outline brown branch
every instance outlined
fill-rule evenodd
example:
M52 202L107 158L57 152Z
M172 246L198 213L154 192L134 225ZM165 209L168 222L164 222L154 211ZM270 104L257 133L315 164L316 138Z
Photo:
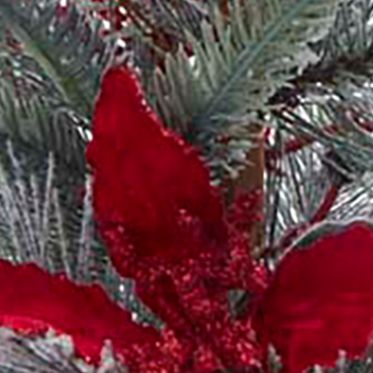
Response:
M248 164L240 174L237 179L233 181L229 181L229 185L228 188L235 194L242 192L243 193L249 193L254 191L254 190L262 192L261 195L263 195L264 187L265 154L264 147L264 131L262 125L250 125L250 132L249 136L253 139L254 145L252 149L248 152L247 157ZM260 256L263 250L264 236L264 226L262 221L261 221L254 224L249 236L251 240L250 247L253 249L252 254L255 256ZM262 200L260 205L263 205Z

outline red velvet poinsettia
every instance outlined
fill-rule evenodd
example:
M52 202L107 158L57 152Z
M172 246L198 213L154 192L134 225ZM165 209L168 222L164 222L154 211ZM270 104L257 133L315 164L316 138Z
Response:
M110 340L116 353L121 357L126 358L133 355L133 349L140 347L144 348L148 345L154 345L159 339L159 335L154 328L140 326L132 322L129 314L111 301L99 285L86 286L74 284L65 277L51 275L32 264L13 265L0 259L0 284L1 288L0 303L0 325L25 334L42 334L51 328L57 332L71 336L78 354L88 361L98 362L100 358L100 353L105 341Z
M87 158L93 173L93 198L96 221L114 264L121 275L135 278L137 294L164 321L186 351L184 371L205 372L226 368L235 369L257 365L258 357L250 321L232 320L227 303L227 289L249 290L253 295L264 287L263 270L252 262L249 253L248 225L255 222L258 197L254 194L238 198L230 213L224 212L217 191L210 185L208 171L194 150L173 133L165 129L152 111L145 104L143 95L133 74L125 66L109 69L103 78L100 92L95 108L93 122L93 141L88 145Z
M222 221L222 210L215 191L210 187L208 173L197 157L193 149L183 144L182 140L162 128L154 114L145 106L139 86L131 73L123 68L116 68L109 71L103 79L100 94L96 104L93 122L93 140L89 145L87 151L88 162L93 166L94 176L94 202L96 217L101 227L116 224L125 227L129 240L136 247L138 256L155 255L172 258L183 257L187 251L189 256L195 248L194 242L196 233L193 228L188 230L184 228L197 220L203 224L204 233L209 241L222 236L225 231Z
M364 223L357 222L339 230L330 232L319 237L305 248L292 250L281 261L267 290L256 319L256 330L265 349L269 343L273 344L281 358L284 366L284 373L298 373L315 364L329 366L334 366L340 350L344 350L350 358L361 356L373 336L373 228Z
M252 311L256 310L255 327L263 352L272 343L282 358L285 372L296 373L314 364L334 365L339 350L344 349L350 357L361 354L367 346L373 330L373 233L367 225L356 223L341 231L327 234L311 244L307 249L290 251L280 263L262 299L261 294L265 284L263 270L250 259L248 246L250 226L255 220L258 198L253 195L239 197L228 212L223 210L216 191L209 184L208 172L195 152L175 135L165 129L147 105L135 79L129 70L122 67L109 70L103 79L101 91L96 104L93 123L93 140L89 145L87 155L94 177L93 189L95 214L100 232L106 243L112 259L120 274L135 278L138 296L165 321L173 342L165 345L177 346L178 365L168 365L168 370L195 372L209 372L226 369L234 371L257 368L260 351L255 342L251 321ZM253 302L242 319L232 319L227 306L227 289L240 289L249 293ZM161 371L165 363L154 358L151 365Z

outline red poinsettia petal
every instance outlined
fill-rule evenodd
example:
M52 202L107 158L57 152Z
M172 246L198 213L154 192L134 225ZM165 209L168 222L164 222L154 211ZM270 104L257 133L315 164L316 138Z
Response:
M361 222L351 224L339 232L330 233L316 240L305 249L291 251L280 263L266 293L255 323L257 332L264 347L273 344L282 359L285 373L299 373L304 369L315 364L330 366L334 366L339 350L345 350L350 358L363 354L373 333L373 229Z
M86 286L74 284L64 277L50 275L33 264L15 266L8 262L0 260L0 285L1 289L0 304L0 325L12 328L21 333L42 333L51 328L58 332L66 334L72 337L78 353L86 359L95 362L99 361L101 348L106 340L112 340L114 351L125 357L134 344L144 345L154 343L158 340L158 334L154 329L142 327L132 322L129 314L111 301L99 285Z
M183 248L189 248L194 245L188 244L190 237L185 232L180 222L186 216L198 221L202 227L203 233L210 236L222 234L222 209L214 190L210 186L208 173L195 152L172 133L163 129L157 118L145 104L143 95L133 75L123 66L108 71L103 78L100 93L95 107L93 123L93 140L89 145L87 151L87 159L92 168L94 178L93 189L95 214L101 229L119 225L125 229L128 239L135 248L138 255L153 255L176 257L184 254Z

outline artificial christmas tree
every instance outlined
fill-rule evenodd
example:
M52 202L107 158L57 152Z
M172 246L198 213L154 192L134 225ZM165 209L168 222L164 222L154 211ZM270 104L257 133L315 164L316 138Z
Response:
M372 103L371 71L373 3L369 0L236 0L228 1L190 0L102 0L98 1L0 0L0 38L3 52L0 57L0 258L0 372L255 372L278 371L294 373L304 370L371 371L371 342L373 323L371 199Z

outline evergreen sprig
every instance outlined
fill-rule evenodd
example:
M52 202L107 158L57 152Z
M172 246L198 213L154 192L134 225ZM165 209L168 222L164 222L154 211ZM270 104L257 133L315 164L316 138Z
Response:
M33 59L39 66L42 74L52 82L62 100L82 115L87 116L91 115L91 110L102 70L109 60L112 50L102 39L100 35L100 25L98 21L88 21L86 16L74 4L58 12L58 2L53 0L31 1L18 0L14 1L3 0L0 5L1 17L0 21L3 27L8 30L20 45L21 50L24 55Z
M373 121L372 114L371 58L372 54L372 0L341 1L335 21L327 36L318 43L314 44L313 48L321 57L319 63L308 68L292 82L290 86L280 89L272 99L272 104L281 106L281 110L272 111L273 116L266 118L277 131L268 154L272 157L273 153L277 153L276 160L268 170L267 185L267 239L279 238L292 227L309 222L311 218L328 191L337 180L343 181L326 217L338 221L358 216L370 218L372 214L370 206L372 199L372 170L371 157Z
M184 49L180 49L178 53L167 58L164 72L158 71L155 82L155 89L158 109L165 122L178 130L190 141L200 146L212 168L214 177L218 177L230 170L234 173L234 169L245 162L245 154L252 143L247 135L247 126L258 120L258 112L268 110L268 99L282 86L310 63L317 61L317 55L308 47L308 42L317 40L328 32L328 27L332 24L337 1L269 1L247 2L233 1L226 16L217 6L210 6L208 19L203 21L201 27L201 35L198 39L190 33L188 39L194 54L192 60ZM225 142L226 146L222 146L222 136Z
M127 371L113 356L110 345L103 346L102 360L98 366L91 365L76 357L73 344L70 338L66 336L58 336L51 332L43 337L34 337L18 335L9 329L0 328L0 370L4 373L22 373L34 371L42 373L123 373Z

